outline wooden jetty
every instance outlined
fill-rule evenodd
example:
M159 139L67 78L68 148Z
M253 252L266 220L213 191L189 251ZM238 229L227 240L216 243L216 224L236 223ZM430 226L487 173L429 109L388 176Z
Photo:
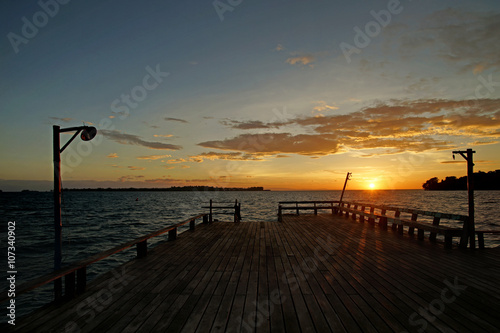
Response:
M208 222L206 215L195 217L206 222L196 225L193 219L183 222L192 228L178 236L165 228L162 233L169 232L173 240L163 243L148 251L141 245L137 247L140 258L133 260L94 280L70 300L49 305L24 318L18 318L15 325L1 331L38 332L498 332L500 328L500 249L448 249L438 242L424 241L419 237L390 228L379 227L378 223L362 223L344 215L352 206L343 210L332 209L333 204L315 203L306 205L317 214L280 214L281 222ZM144 238L134 244L144 244ZM66 283L76 283L70 278ZM324 209L333 210L325 214Z

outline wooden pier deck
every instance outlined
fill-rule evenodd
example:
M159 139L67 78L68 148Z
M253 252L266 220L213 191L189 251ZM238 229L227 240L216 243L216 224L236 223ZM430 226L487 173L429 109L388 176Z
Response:
M45 307L25 318L17 318L14 331L35 332L267 332L500 332L500 249L470 250L444 249L442 244L436 244L396 233L329 214L321 215L284 216L283 222L219 222L198 226L196 231L182 233L177 240L159 245L144 258L133 260L90 283L85 293L64 304Z

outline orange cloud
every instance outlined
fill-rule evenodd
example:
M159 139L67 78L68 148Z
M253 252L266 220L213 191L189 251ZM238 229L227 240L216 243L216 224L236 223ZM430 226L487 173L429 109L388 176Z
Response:
M142 160L156 160L164 158L173 157L170 155L149 155L147 156L141 156L137 157L137 159Z
M109 158L118 158L119 157L117 153L112 153L106 156Z
M315 61L316 58L312 55L303 55L305 56L292 57L287 59L286 62L292 65L298 64L307 65Z

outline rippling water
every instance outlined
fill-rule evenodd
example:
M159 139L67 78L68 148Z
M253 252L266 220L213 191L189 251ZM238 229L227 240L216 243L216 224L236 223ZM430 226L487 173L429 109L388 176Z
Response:
M276 221L278 201L329 200L339 200L340 191L254 192L181 192L68 192L63 194L63 265L80 260L148 233L207 211L201 208L211 199L215 201L232 202L236 199L243 204L241 214L244 222L259 221ZM22 193L0 193L2 212L1 239L2 267L7 267L6 259L7 221L16 221L16 251L17 285L51 271L53 267L53 243L54 235L52 194L48 192L24 192ZM468 215L467 191L379 190L377 191L347 191L343 200L382 204L441 212ZM475 195L476 207L476 229L500 229L500 191L477 191ZM16 299L19 315L50 301L52 289L51 285ZM135 247L89 267L88 278L90 279L135 256ZM486 246L493 247L500 245L500 237L489 236L486 240ZM158 237L151 244L166 239ZM2 279L2 290L6 287L5 279Z

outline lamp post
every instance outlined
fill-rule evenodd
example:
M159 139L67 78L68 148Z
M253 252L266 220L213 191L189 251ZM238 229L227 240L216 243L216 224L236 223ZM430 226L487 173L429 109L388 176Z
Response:
M97 133L96 127L83 126L66 128L61 129L59 125L53 125L53 153L54 175L54 225L55 229L54 252L54 270L57 270L61 268L62 256L62 231L61 208L61 154L77 136L81 133L81 139L84 141L89 141L93 139ZM60 133L72 132L76 131L70 140L60 149ZM62 282L60 278L55 281L55 292L56 298L62 294Z
M341 195L339 203L339 207L342 203L342 201L346 187L348 180L350 180L350 179L352 175L352 173L348 172L346 177L345 181Z
M467 178L468 200L468 215L469 217L467 223L467 237L470 241L470 248L475 249L475 220L474 216L475 212L474 203L474 196L473 165L474 167L473 158L473 154L477 153L471 149L467 149L466 151L453 151L453 159L455 159L455 154L461 155L467 162ZM460 245L467 247L467 243L463 244Z

